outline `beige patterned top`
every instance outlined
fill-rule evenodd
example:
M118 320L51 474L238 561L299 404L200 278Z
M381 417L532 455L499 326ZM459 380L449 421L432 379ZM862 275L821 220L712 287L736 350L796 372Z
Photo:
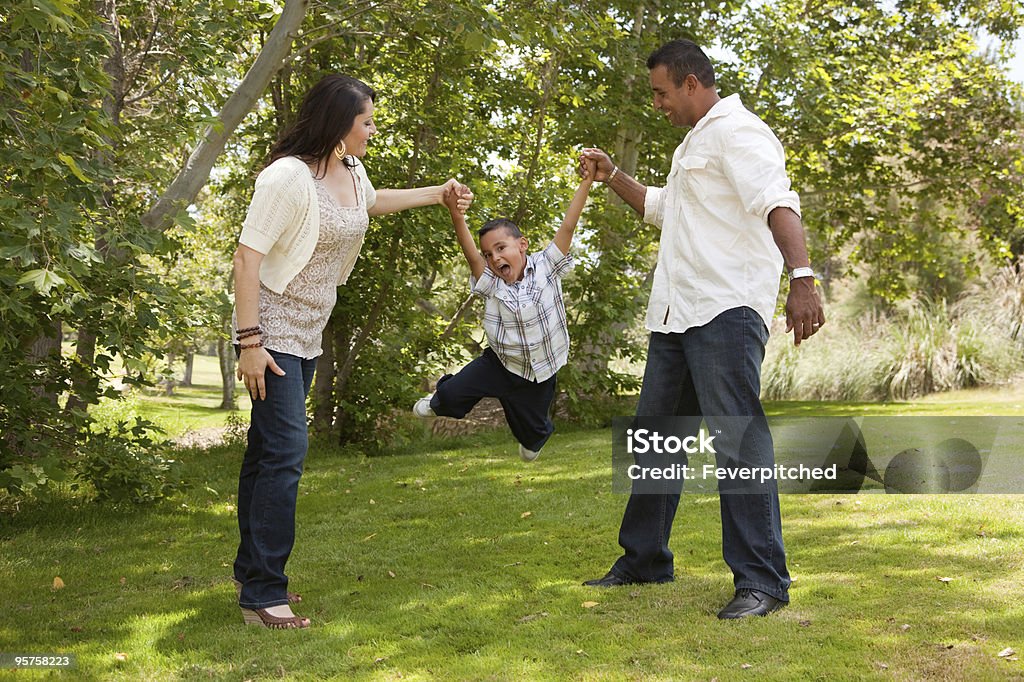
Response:
M309 262L288 284L282 293L278 294L261 284L259 298L259 318L264 331L263 342L266 348L308 359L322 355L321 336L337 299L337 282L345 281L353 268L368 225L368 217L363 187L356 192L358 205L352 207L340 206L328 192L321 179L314 178L320 215L320 227L318 240Z

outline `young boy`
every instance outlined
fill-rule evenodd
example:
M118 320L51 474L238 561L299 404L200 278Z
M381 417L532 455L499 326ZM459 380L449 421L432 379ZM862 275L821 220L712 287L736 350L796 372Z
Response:
M445 375L438 381L435 393L418 400L412 411L419 417L442 416L462 418L484 397L498 397L514 436L520 444L520 457L527 462L535 460L554 429L550 414L555 395L555 374L567 361L569 340L560 279L573 265L569 252L573 234L586 201L596 169L592 169L576 191L561 225L553 239L541 253L527 254L528 242L514 223L506 219L490 220L479 231L480 252L476 248L464 217L457 209L457 196L453 191L446 201L459 243L471 269L470 291L486 300L483 327L490 347L455 375Z

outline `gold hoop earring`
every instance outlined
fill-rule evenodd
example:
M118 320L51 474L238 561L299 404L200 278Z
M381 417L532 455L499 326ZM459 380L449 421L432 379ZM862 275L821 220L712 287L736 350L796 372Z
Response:
M335 147L334 153L339 161L344 161L346 156L347 148L346 144L342 141L339 146Z

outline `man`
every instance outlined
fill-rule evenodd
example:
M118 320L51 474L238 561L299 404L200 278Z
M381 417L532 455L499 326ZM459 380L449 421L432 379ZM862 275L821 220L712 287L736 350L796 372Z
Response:
M807 253L798 197L790 188L782 145L763 121L742 107L737 94L722 99L716 91L714 69L704 52L690 40L675 40L655 51L647 60L655 108L665 113L672 125L691 128L675 152L665 188L646 187L619 170L605 152L588 147L581 156L581 175L587 158L596 162L595 180L604 181L646 221L661 227L660 249L645 324L651 333L646 367L636 416L687 416L696 429L702 416L720 434L715 442L718 466L774 467L773 445L760 401L760 370L784 261L792 279L786 305L787 331L793 330L795 345L816 333L825 320ZM723 619L768 614L788 604L789 577L784 552L776 482L737 485L719 481L724 558L734 573L735 596L717 615ZM620 528L619 542L625 551L604 577L583 584L600 587L673 581L673 558L668 542L682 484L664 482L654 495L634 484ZM742 434L736 433L737 417L745 417Z

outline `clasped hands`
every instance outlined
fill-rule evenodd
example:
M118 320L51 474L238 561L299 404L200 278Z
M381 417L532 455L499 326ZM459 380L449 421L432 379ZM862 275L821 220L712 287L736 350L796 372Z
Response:
M441 194L440 203L463 216L471 204L474 198L474 194L468 186L458 182L454 179L449 179L441 188Z

